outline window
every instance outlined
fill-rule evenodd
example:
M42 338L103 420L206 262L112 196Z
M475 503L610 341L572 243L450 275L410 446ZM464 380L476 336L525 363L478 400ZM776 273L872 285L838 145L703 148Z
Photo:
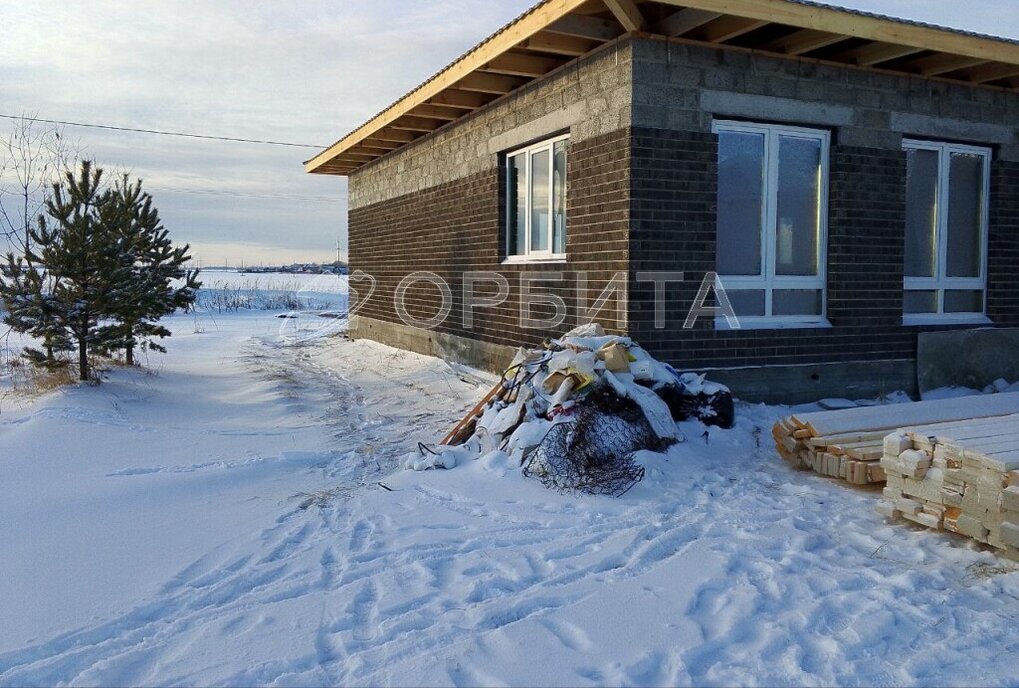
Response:
M943 143L907 140L904 144L907 160L904 323L968 321L982 320L985 312L987 240L990 151L985 148Z
M716 270L743 327L772 327L825 324L825 266L827 223L827 188L830 135L827 131L785 126L716 121L713 129L719 140L717 240Z
M506 218L507 240L507 260L564 259L566 252L566 177L568 136L561 136L506 155Z

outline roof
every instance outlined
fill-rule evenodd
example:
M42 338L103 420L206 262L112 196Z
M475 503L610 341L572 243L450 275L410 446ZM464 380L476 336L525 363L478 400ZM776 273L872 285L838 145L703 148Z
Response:
M829 63L1019 91L1019 42L866 12L833 7L810 0L543 0L370 120L304 164L307 172L344 176L499 99L625 35L657 35L694 43L731 47Z

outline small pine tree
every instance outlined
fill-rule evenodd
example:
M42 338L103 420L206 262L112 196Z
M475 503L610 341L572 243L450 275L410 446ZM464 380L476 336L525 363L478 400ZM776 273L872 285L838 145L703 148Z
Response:
M5 306L4 323L17 332L27 333L42 342L42 350L30 347L25 347L24 356L37 366L52 370L66 366L66 360L57 355L73 350L73 346L54 319L55 305L50 297L43 273L12 253L7 253L5 264L0 264L0 302Z
M126 178L113 189L102 187L103 171L89 162L83 162L77 174L70 172L54 188L52 197L46 204L47 214L31 232L32 247L21 260L10 253L0 268L0 298L6 306L5 322L15 330L41 339L45 351L26 349L25 356L38 365L53 367L67 364L56 354L77 349L80 380L91 379L89 353L104 355L123 350L128 363L133 364L136 348L165 351L155 340L170 336L170 331L158 323L163 316L193 305L199 285L197 271L187 270L189 246L174 247L150 198L141 188L141 181L131 185Z
M40 288L50 309L49 329L55 339L62 338L77 348L80 381L91 379L89 352L107 352L116 340L116 328L106 323L117 297L118 286L129 276L120 239L104 216L112 202L112 192L102 188L103 171L87 161L82 163L77 174L68 171L63 182L54 186L53 196L47 203L47 213L53 224L44 217L40 218L38 228L32 231L33 248L25 255L35 268L44 270L48 285L32 284L32 288Z
M198 272L185 268L191 259L189 246L174 246L148 193L142 191L141 180L131 184L125 176L112 195L107 215L110 226L115 227L125 256L128 279L118 287L111 315L118 323L116 348L123 350L127 364L134 365L136 348L163 352L167 350L155 340L170 336L170 331L158 323L161 318L180 309L188 309L193 305L199 288Z

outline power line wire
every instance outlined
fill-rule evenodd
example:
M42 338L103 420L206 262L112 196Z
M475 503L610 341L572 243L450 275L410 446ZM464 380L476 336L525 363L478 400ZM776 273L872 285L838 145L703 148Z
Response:
M157 135L186 138L266 145L301 148L324 149L328 146L283 142L268 140L250 139L158 130L86 123L47 119L27 116L4 114L0 113L0 118L16 120L25 120L35 122L68 126L115 131L143 133Z
M296 194L278 193L266 193L205 189L183 188L174 188L154 186L146 186L146 190L162 193L176 193L202 195L223 196L249 198L294 200L298 201L334 203L343 201L343 197L336 197L312 196Z

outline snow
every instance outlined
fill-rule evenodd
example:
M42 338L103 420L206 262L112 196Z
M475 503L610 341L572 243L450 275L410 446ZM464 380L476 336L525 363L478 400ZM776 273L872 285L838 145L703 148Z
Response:
M207 270L200 273L202 286L196 303L201 310L218 313L240 310L302 310L341 311L346 308L349 291L349 283L346 276L330 275L268 273L250 273L221 270Z
M173 316L168 355L151 357L143 370L111 369L101 387L68 387L0 410L0 685L540 685L1015 684L1019 579L1017 568L967 541L887 523L873 511L881 493L854 489L788 468L770 445L770 425L789 408L739 405L737 427L730 432L687 421L678 428L687 439L664 454L640 454L649 475L623 498L561 496L524 477L504 453L495 451L446 471L405 471L399 462L419 441L433 443L494 384L494 378L440 361L342 337L342 322L305 311L281 320L272 310Z
M991 384L980 390L962 386L944 387L931 390L924 392L922 396L924 400L933 400L948 399L986 394L999 394L1015 392L1019 392L1019 382L1010 383L1004 379L999 378Z

